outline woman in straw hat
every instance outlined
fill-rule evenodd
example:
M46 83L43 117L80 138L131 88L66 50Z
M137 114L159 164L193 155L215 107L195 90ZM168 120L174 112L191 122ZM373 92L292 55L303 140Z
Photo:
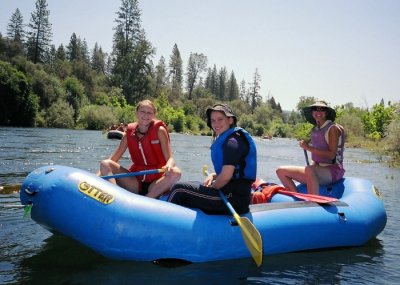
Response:
M217 104L212 107L208 108L206 112L207 118L207 125L213 130L214 136L214 140L211 149L211 156L215 172L208 175L202 184L196 183L177 183L172 188L168 201L177 204L188 207L198 208L208 214L230 214L229 210L221 198L217 189L221 190L228 200L239 214L245 213L249 211L251 186L256 177L257 164L256 163L256 147L252 138L244 129L236 127L237 118L230 107L224 104Z
M302 139L299 142L300 147L305 151L311 152L312 164L305 167L299 166L281 166L276 171L277 175L284 186L291 191L298 191L293 180L302 183L307 184L308 193L313 194L319 194L319 185L326 185L340 180L343 176L345 171L343 167L343 162L344 142L345 140L343 127L334 123L336 116L336 112L323 101L318 101L313 104L303 109L306 120L314 126L311 133L311 145Z

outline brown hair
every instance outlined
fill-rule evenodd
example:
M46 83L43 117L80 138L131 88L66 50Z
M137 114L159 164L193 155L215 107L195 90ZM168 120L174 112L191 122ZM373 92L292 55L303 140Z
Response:
M153 102L151 100L145 99L147 100L143 100L138 103L136 107L136 111L138 111L140 107L140 106L147 105L151 106L154 112L155 115L157 113L157 109Z

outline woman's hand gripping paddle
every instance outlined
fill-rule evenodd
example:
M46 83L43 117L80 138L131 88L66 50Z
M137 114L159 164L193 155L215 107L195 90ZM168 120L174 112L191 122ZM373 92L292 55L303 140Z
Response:
M261 236L259 232L247 217L241 217L238 215L221 190L217 189L221 197L225 204L229 209L235 219L241 230L242 235L246 245L258 267L262 264L263 253L263 249ZM208 176L207 166L205 164L203 167L203 175Z

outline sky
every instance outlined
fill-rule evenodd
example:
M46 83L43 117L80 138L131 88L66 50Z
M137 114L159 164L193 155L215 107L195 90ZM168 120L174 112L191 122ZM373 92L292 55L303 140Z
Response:
M301 96L310 96L327 101L332 107L352 102L356 107L369 108L383 100L387 102L400 102L400 1L396 0L194 0L139 0L142 24L146 37L157 51L152 61L157 64L162 55L168 63L175 42L180 52L185 70L190 53L201 53L207 56L208 67L226 68L229 74L233 70L238 84L243 80L247 83L251 82L257 68L261 77L260 92L264 99L271 95L284 110L294 110ZM105 52L111 53L116 14L121 4L121 0L47 0L53 34L52 43L57 47L61 44L67 46L73 33L85 40L92 51L96 41ZM12 14L18 7L24 18L24 23L28 24L35 7L35 0L0 0L0 31L4 37Z

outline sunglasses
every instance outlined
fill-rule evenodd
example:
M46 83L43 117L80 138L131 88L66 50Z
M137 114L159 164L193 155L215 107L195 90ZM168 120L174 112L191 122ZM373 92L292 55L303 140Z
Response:
M312 107L312 111L314 111L325 112L327 109L328 108L322 107Z

